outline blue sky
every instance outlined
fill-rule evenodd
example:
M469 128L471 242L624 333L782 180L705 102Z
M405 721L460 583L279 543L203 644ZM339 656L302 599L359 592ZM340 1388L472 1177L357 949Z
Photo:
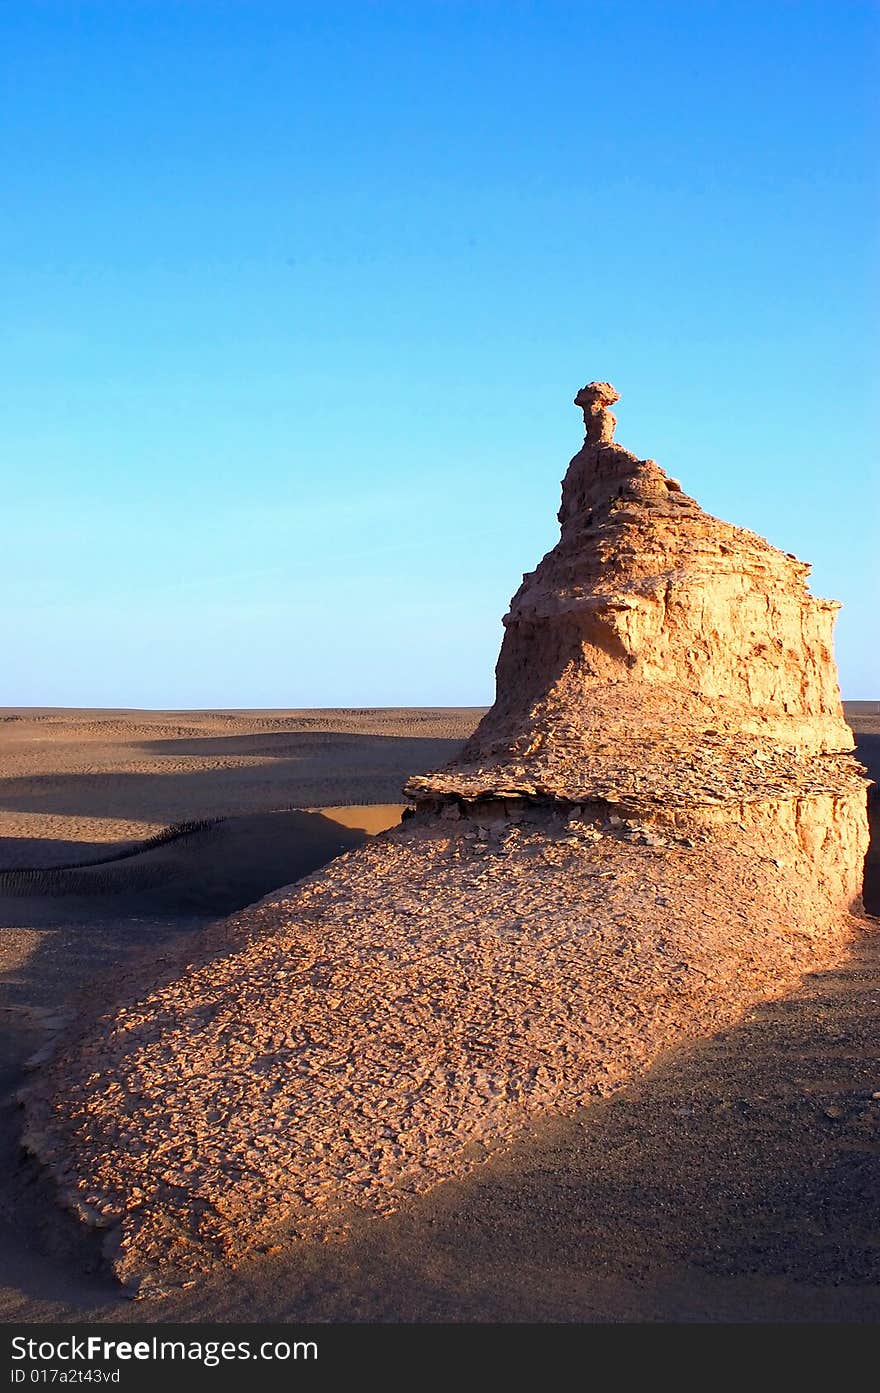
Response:
M2 704L168 706L475 704L490 701L503 611L520 578L555 541L559 480L583 433L571 396L592 377L617 384L620 443L658 461L710 510L813 562L813 590L845 601L836 640L844 696L880 698L877 425L876 72L880 10L873 2L517 3L162 0L18 4L3 12L1 142L5 192L0 220L3 525Z

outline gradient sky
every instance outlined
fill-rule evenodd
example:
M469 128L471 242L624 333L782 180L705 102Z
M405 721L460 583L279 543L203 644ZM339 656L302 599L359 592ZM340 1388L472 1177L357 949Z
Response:
M836 643L845 697L880 698L877 425L876 85L880 7L870 2L632 0L522 3L146 0L17 2L2 13L2 498L2 704L148 706L479 704L491 700L501 616L521 577L556 540L559 481L583 434L571 397L587 379L609 378L620 390L618 440L667 468L706 508L813 562L813 591L845 601Z

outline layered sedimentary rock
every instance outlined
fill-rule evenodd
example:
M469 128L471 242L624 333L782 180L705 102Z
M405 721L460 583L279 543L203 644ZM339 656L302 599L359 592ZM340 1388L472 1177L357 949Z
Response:
M576 801L597 796L669 807L727 801L741 795L751 801L808 788L832 794L853 783L853 764L827 757L853 748L852 734L844 721L832 649L832 627L838 603L811 597L805 583L810 568L753 533L710 517L652 460L642 460L613 442L615 390L606 383L592 383L577 393L587 429L583 448L573 457L562 485L561 540L522 585L512 600L497 669L497 700L453 766L407 785L412 796L542 795Z
M189 943L152 983L120 983L117 1004L67 1038L27 1095L27 1144L53 1175L62 1202L105 1233L105 1252L123 1282L156 1288L264 1246L343 1233L358 1214L385 1214L444 1179L465 1173L537 1115L577 1107L625 1082L670 1046L717 1028L754 1001L786 990L802 971L834 961L856 930L866 831L864 778L849 753L831 650L832 605L808 595L805 566L750 533L710 518L651 461L641 461L613 443L615 389L595 382L578 393L588 432L563 484L562 539L514 596L497 671L498 699L456 762L409 784L415 814L394 830Z

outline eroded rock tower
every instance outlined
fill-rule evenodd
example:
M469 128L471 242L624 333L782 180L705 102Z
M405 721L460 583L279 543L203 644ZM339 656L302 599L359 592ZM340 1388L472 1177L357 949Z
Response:
M263 1246L344 1235L356 1210L381 1216L447 1177L464 1174L541 1113L575 1108L626 1083L664 1050L733 1020L747 1005L789 989L802 971L836 961L856 932L867 829L864 780L842 712L831 645L835 604L809 595L806 566L749 532L711 518L652 460L640 460L614 442L614 388L600 381L577 392L587 434L562 483L561 539L513 597L497 669L497 699L456 761L408 783L415 814L391 831L211 930L153 978L119 984L116 1004L80 1021L28 1092L25 1143L53 1177L60 1199L85 1223L103 1230L106 1258L126 1285L161 1289Z

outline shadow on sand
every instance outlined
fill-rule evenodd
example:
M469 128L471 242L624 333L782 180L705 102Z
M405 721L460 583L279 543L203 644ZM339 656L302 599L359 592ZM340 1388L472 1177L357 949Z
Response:
M366 833L355 827L347 827L321 813L283 810L183 825L142 843L88 862L55 863L50 843L43 842L48 865L35 869L0 870L0 895L48 898L111 896L113 913L158 913L168 915L219 915L233 912L279 887L292 883L366 840Z
M130 745L132 763L137 761L138 752L147 752L148 770L109 769L99 773L52 774L0 779L0 811L154 823L159 826L187 820L220 817L235 813L258 813L273 807L303 807L402 802L401 788L408 777L445 763L462 746L460 740L323 733L284 733L277 735L259 735L148 742ZM187 761L218 760L217 767L188 768ZM12 838L0 852L4 864L9 864ZM85 858L95 854L90 845Z

